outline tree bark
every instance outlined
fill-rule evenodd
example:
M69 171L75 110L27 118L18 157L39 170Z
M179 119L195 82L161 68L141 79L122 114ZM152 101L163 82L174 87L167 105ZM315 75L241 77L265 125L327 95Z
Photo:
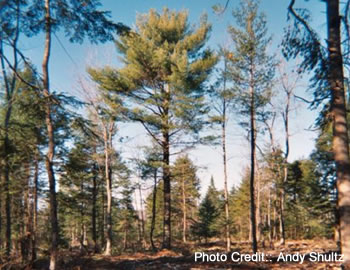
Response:
M104 134L105 166L106 188L107 199L106 222L106 242L105 255L109 256L111 255L112 241L112 178L111 180L112 172L110 166L110 158L109 156L111 148L111 140L113 129L112 124L107 130L107 124L105 124L104 127Z
M272 239L273 233L271 225L271 189L269 189L268 194L268 215L267 219L269 242L269 246L272 247Z
M183 242L186 243L187 241L186 237L187 231L187 214L186 200L185 183L185 179L184 166L182 169L182 198L183 216Z
M96 205L97 197L97 175L96 164L94 164L93 169L93 174L94 174L93 178L92 197L92 213L91 217L92 227L92 238L94 245L94 251L96 254L97 250L97 240L96 221L96 216L97 209Z
M163 249L171 249L171 185L170 181L171 177L170 172L170 147L169 124L169 114L170 92L169 85L165 85L164 93L163 112L164 110L163 117L163 133L162 131L163 138L162 142L163 158L162 166L163 174L163 183L164 205L163 230Z
M332 95L331 104L331 111L333 119L333 150L336 167L338 198L338 207L340 227L341 251L344 256L345 264L350 266L350 171L349 148L347 117L344 86L343 62L342 58L340 29L341 17L339 13L339 0L326 0L327 8L328 45L328 80L331 90Z
M137 214L137 225L138 237L138 241L141 245L142 241L142 236L141 227L139 213L137 201L137 197L136 190L134 194L135 196L135 211Z
M257 242L260 242L261 240L261 234L262 236L261 227L262 227L261 224L261 200L260 196L261 194L260 189L260 185L261 177L258 165L256 159L255 162L257 170L257 184L257 192L256 190L257 195L256 214L257 233Z
M283 245L285 244L285 234L284 213L284 196L285 198L284 184L286 183L288 176L288 167L289 145L289 119L290 105L291 93L292 95L291 89L285 89L285 91L287 95L287 100L285 109L282 115L283 116L283 120L285 133L285 150L283 162L283 172L284 172L283 176L283 180L281 188L280 209L280 229L281 235L280 244Z
M105 223L106 225L105 218L105 195L104 190L106 189L101 189L101 193L102 205L101 214L100 225L100 229L99 229L101 237L101 246L102 248L105 244Z
M169 134L165 133L163 137L164 138L163 151L163 182L164 204L164 213L163 240L163 248L166 249L170 249L171 247L171 198L170 191L171 193L170 174L170 170L169 166L170 162L169 157L170 156L169 149Z
M255 136L256 132L255 127L255 106L254 89L252 81L250 84L250 138L251 162L250 171L251 169L250 176L250 213L251 225L252 247L253 253L257 253L257 247L256 226L256 220L255 197L255 155L256 147ZM251 81L253 77L253 72L251 70Z
M38 201L38 187L39 167L39 160L38 153L36 153L35 156L34 170L33 183L33 205L32 209L33 213L33 219L32 238L32 246L31 261L33 262L35 261L37 257L36 246L37 223L37 219Z
M153 190L152 207L152 217L151 224L150 235L150 239L151 245L153 250L157 249L156 248L153 241L153 235L155 227L156 210L156 206L157 190L157 169L155 169L154 176L154 185Z
M54 129L52 118L49 81L49 68L48 68L51 49L51 23L50 4L50 0L45 0L45 44L43 60L42 64L43 82L43 93L46 100L45 120L48 134L48 148L45 163L48 176L49 184L50 217L51 227L51 237L50 260L50 270L54 270L57 269L58 243L59 232L57 214L57 205L55 185L56 185L55 176L53 166L55 152Z
M145 223L143 207L143 201L141 189L141 184L139 183L138 187L139 191L140 205L141 221L141 234L143 248L146 245L145 240Z
M230 229L229 218L229 206L228 195L227 174L227 165L226 144L226 102L224 98L223 103L223 109L222 130L222 147L223 155L224 175L224 191L225 211L225 224L226 244L226 250L228 253L231 249ZM226 85L224 85L224 90L226 87ZM226 61L225 63L225 69L226 67Z

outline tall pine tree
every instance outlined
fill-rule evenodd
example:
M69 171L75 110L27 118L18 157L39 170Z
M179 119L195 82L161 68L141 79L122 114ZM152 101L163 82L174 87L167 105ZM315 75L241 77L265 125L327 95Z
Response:
M188 14L184 11L178 13L165 8L161 14L153 10L146 14L138 16L135 30L120 37L116 43L124 63L124 67L117 69L105 68L101 70L90 69L90 73L95 81L99 83L101 87L110 91L110 95L116 95L124 97L128 107L125 106L125 115L132 121L139 122L161 147L163 156L162 160L164 208L164 223L163 248L171 248L171 194L170 155L171 147L187 146L189 142L193 142L192 135L197 135L202 126L203 122L199 116L204 112L203 99L205 83L211 70L216 62L216 58L211 51L203 48L208 37L210 26L207 22L206 17L202 18L199 26L196 30L188 24Z

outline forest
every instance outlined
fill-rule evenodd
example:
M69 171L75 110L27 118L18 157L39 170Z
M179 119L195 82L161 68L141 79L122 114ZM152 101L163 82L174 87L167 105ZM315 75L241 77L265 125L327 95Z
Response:
M85 0L0 0L0 269L329 269L350 269L350 173L349 130L350 0L290 0L286 1L254 0L129 1Z

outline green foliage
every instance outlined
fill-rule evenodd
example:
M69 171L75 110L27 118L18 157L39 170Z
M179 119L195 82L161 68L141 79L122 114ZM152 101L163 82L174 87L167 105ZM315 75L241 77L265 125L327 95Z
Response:
M331 94L327 80L328 73L327 56L327 48L322 44L320 35L310 26L311 18L311 12L306 8L296 9L293 5L289 7L288 21L289 19L291 21L291 25L286 28L282 45L282 53L287 59L291 59L301 57L301 62L299 66L299 72L308 72L313 71L314 73L310 81L310 88L315 90L313 92L314 98L310 106L311 108L315 108L319 106L323 106L323 112L318 120L318 124L323 125L324 120L326 120L329 109L328 102L324 103L324 101L329 99Z
M218 216L217 208L216 208L214 203L211 199L209 195L209 190L201 203L199 207L198 217L199 219L197 223L192 226L192 230L193 234L194 234L200 238L204 238L207 243L208 239L217 235L217 231L214 225L215 221Z
M159 182L157 185L156 190L156 203L155 201L156 207L155 224L154 235L154 239L159 242L161 241L163 230L163 209L164 205L163 200L163 182ZM151 229L152 210L153 204L153 191L154 193L153 189L152 191L148 196L146 199L146 215L147 219L146 224L146 230L148 236Z
M273 82L276 63L273 56L271 56L266 52L271 41L271 37L267 34L266 16L258 11L258 1L245 0L240 2L240 6L233 13L235 19L238 27L230 26L228 30L233 43L233 51L231 52L230 59L229 71L235 83L235 87L237 92L236 97L237 104L241 114L246 115L250 115L251 109L253 108L257 121L267 118L266 106L271 99ZM242 124L247 125L244 121Z
M206 80L212 68L216 62L216 58L211 51L202 49L208 37L210 27L204 16L198 29L191 28L188 23L188 13L183 11L178 13L164 9L162 14L158 14L155 10L150 10L149 14L141 15L136 20L136 30L120 37L116 44L122 56L122 60L125 64L123 68L117 69L106 68L99 70L90 68L89 72L93 79L98 82L101 88L109 91L108 96L113 100L122 96L125 106L124 113L131 120L141 122L156 141L160 142L160 135L165 131L169 133L173 144L179 137L180 133L184 134L190 131L198 132L204 123L197 117L206 112L203 98Z
M249 221L250 217L249 206L250 201L249 178L249 172L247 169L240 184L237 189L230 193L230 218L231 216L233 226L231 226L234 236L241 240L249 238L250 222Z
M289 165L288 171L289 170L287 182L285 183L286 201L286 221L287 231L293 239L311 238L319 236L325 236L330 235L333 217L333 210L330 203L329 198L323 196L322 187L320 177L317 173L316 168L316 164L310 160L302 160L300 161L296 161Z
M199 192L200 186L199 180L196 174L197 169L191 160L186 154L177 158L172 168L172 197L173 201L172 208L174 215L174 220L177 224L174 226L177 227L182 228L181 225L183 221L184 203L185 198L185 207L187 222L187 226L194 223L197 214L198 202L200 196ZM182 229L178 229L178 237Z

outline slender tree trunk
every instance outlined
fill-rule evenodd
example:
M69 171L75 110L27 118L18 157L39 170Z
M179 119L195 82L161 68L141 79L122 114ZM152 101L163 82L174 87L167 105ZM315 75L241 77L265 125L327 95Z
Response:
M105 252L104 254L109 256L111 255L112 241L112 180L111 178L112 174L110 166L110 159L109 154L111 148L110 141L111 134L108 134L110 130L107 127L105 123L104 130L105 162L105 167L106 187L107 201L106 220L107 222L106 227L107 225L106 232L106 245Z
M154 185L153 190L152 207L152 217L151 224L150 235L150 239L151 245L153 250L157 249L156 248L153 241L153 235L155 227L156 209L157 190L157 169L155 169L154 176Z
M285 150L283 164L284 169L283 172L283 180L281 188L280 209L280 227L281 235L280 244L283 245L285 244L285 235L284 214L284 196L285 198L284 184L286 183L288 176L288 166L289 146L289 119L290 101L292 92L290 90L286 90L287 96L287 100L285 110L283 114L283 118L285 133Z
M94 251L96 254L97 250L97 239L96 220L96 216L97 208L96 204L97 200L97 183L96 164L94 164L93 169L94 176L93 177L92 197L92 213L91 217L92 229L92 238L94 245Z
M48 136L48 148L45 163L48 176L49 184L50 217L51 227L51 239L50 262L50 270L54 270L57 269L58 243L59 232L57 214L57 205L55 185L56 185L55 176L53 166L55 152L54 129L52 118L49 82L49 67L48 69L51 47L51 23L50 4L50 0L45 0L45 44L43 60L42 64L43 82L43 93L46 100L46 105L45 120L47 128Z
M170 180L169 157L169 134L165 132L164 137L163 160L163 180L164 206L164 215L163 238L163 248L168 249L172 248L171 247L171 194L170 196L171 188Z
M101 247L105 246L105 213L105 194L104 190L106 189L101 189L102 208L101 211L100 229L101 241Z
M163 172L163 182L164 204L163 239L163 249L171 249L171 185L170 181L171 177L170 172L170 147L169 124L169 112L170 92L169 85L166 85L164 91L165 97L163 107L164 112L163 119L163 139L162 143L163 153L163 162L162 166Z
M271 220L271 191L269 188L268 197L268 214L267 218L268 226L269 242L270 248L272 245L272 239L273 233L272 235Z
M344 256L345 263L350 266L350 171L349 148L347 117L344 87L344 83L343 64L341 46L341 36L340 32L341 22L341 17L339 13L339 0L326 0L327 9L328 43L328 78L330 87L332 92L331 107L331 111L333 119L333 150L336 167L338 198L338 206L340 226L341 251Z
M285 244L285 231L284 220L283 215L284 217L284 192L282 188L281 192L282 194L280 196L280 202L279 200L280 205L279 222L280 240L280 244L283 245Z
M251 81L250 89L250 99L251 103L250 104L250 135L251 157L251 161L250 188L250 213L251 225L252 243L252 247L253 253L257 253L257 248L256 225L256 219L255 196L255 153L256 149L255 140L255 136L256 132L255 127L255 106L254 89ZM251 79L252 81L253 76L253 72L251 72Z
M33 262L35 261L37 257L36 246L37 224L37 220L38 200L38 187L39 167L39 160L38 153L36 153L35 156L34 170L33 183L33 205L32 209L33 213L33 220L32 239L32 254L31 261Z
M229 216L229 202L228 198L227 169L227 165L226 144L226 103L224 99L223 101L223 109L222 130L222 145L223 155L224 175L224 191L225 211L225 224L226 244L226 250L228 253L231 249L230 227ZM224 84L224 90L226 86Z
M31 175L30 165L31 164L27 163L23 166L26 168L26 174L27 180L24 187L23 209L24 214L23 218L24 222L24 228L23 233L21 237L21 252L22 262L27 264L29 253L31 251L30 246L31 239L32 223L31 217L30 190L30 179L31 179L30 175Z
M262 233L261 232L261 211L260 206L261 208L261 204L260 193L261 195L260 189L260 185L261 177L259 169L255 159L255 162L257 169L257 193L257 199L256 214L257 232L257 242L260 242Z
M6 128L6 119L5 122L5 129L4 148L5 156L4 161L5 159L4 174L4 181L5 201L6 223L6 245L5 243L6 256L8 257L10 256L11 248L11 234L12 236L11 229L11 195L9 187L10 182L10 178L9 176L10 172L9 163L9 146L8 129L8 125Z
M185 181L184 166L182 169L182 198L183 216L183 242L186 243L187 241L186 237L187 231L187 216L186 198L185 185Z
M273 215L273 239L276 240L277 236L277 228L276 213L277 211L276 207L277 209L276 200L277 196L275 196L274 210Z
M137 214L137 225L138 237L138 241L141 245L142 239L141 227L140 220L138 206L137 201L137 197L136 190L134 194L135 198L135 211Z
M145 223L143 207L143 199L141 189L141 185L139 182L138 188L139 192L140 203L141 223L141 232L142 244L144 248L146 244L145 241Z

